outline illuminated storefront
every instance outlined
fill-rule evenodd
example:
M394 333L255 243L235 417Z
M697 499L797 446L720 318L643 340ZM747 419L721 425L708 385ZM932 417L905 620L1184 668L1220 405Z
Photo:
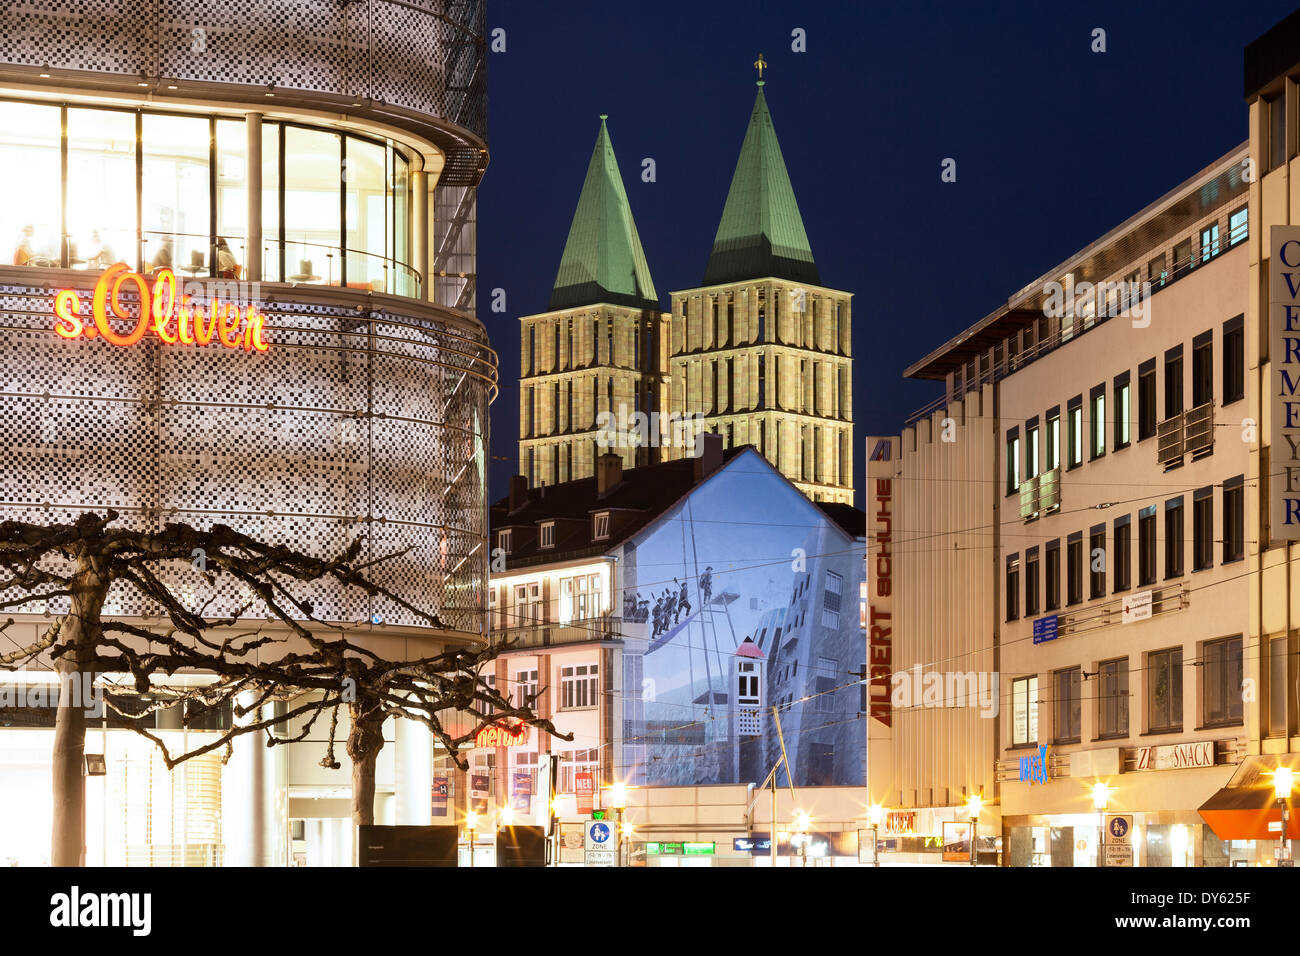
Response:
M374 568L380 582L444 623L435 629L399 606L324 588L313 603L319 618L344 624L381 654L421 656L486 637L486 428L498 372L484 326L475 318L475 194L486 164L482 4L471 0L451 12L387 1L326 12L309 0L231 0L214 24L206 2L178 0L166 23L113 0L85 0L55 14L28 5L0 10L0 35L16 40L0 52L0 173L7 185L0 221L0 365L0 440L7 450L0 520L72 521L89 509L114 509L124 524L223 523L262 539L331 554L364 535L375 553L398 555ZM351 862L350 767L322 769L323 729L287 747L237 746L229 763L199 757L168 773L149 742L113 725L91 721L86 750L104 764L87 782L87 863L331 865ZM50 679L47 671L0 675L0 759L0 862L40 863L48 857L52 706L11 703ZM426 729L389 723L377 770L376 823L429 824L434 748ZM58 600L16 608L11 638L25 644L66 607ZM147 625L149 611L128 590L113 590L106 611ZM167 739L209 733L162 712L154 731ZM186 604L210 597L178 567L172 586ZM244 594L213 594L209 614L240 608Z

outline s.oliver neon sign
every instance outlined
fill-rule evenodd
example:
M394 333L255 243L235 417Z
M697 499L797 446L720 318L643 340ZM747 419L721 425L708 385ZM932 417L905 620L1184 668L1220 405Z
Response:
M96 283L87 314L81 296L71 289L56 293L54 311L59 321L54 330L62 338L69 339L101 337L112 346L127 347L135 345L149 332L166 344L206 346L215 342L229 349L264 352L270 348L263 338L265 316L252 304L243 309L214 296L207 306L192 301L190 294L178 293L176 276L171 269L158 270L151 284L144 276L130 271L125 264L119 263L106 269ZM140 304L135 315L120 299L123 286L135 286ZM114 326L113 320L134 324L126 332Z

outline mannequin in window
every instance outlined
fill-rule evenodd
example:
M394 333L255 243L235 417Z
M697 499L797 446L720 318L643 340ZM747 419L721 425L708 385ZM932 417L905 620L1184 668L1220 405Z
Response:
M28 224L22 228L14 253L13 264L22 266L29 264L34 255L32 240L34 235L34 225Z
M229 279L241 279L241 268L233 254L225 238L219 238L217 243L218 273L219 277Z

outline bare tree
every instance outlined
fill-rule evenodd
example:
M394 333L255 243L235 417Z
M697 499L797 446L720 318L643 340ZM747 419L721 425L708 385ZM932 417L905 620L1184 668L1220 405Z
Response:
M271 545L219 524L206 531L173 522L154 532L113 526L118 516L110 511L104 516L86 514L72 524L37 525L11 521L0 524L0 610L66 600L67 608L36 640L0 657L0 667L13 669L43 658L52 662L64 686L74 679L83 687L100 674L128 674L105 701L136 732L154 742L169 769L189 758L221 748L228 760L236 736L264 733L267 747L302 741L323 713L331 713L324 767L339 768L334 752L340 709L346 706L350 724L345 746L353 765L353 819L356 824L373 823L376 759L383 745L382 724L389 717L417 720L428 728L460 768L467 769L461 750L482 729L504 721L523 722L555 735L554 726L531 713L532 696L517 707L480 676L504 646L458 646L418 659L390 661L352 639L356 624L320 621L309 594L324 583L390 601L430 627L444 628L437 614L420 609L370 578L370 568L397 555L361 563L361 538L333 558L317 558L281 545ZM73 695L61 694L54 724L52 864L77 866L83 862L85 708ZM159 708L181 706L184 725L226 705L233 708L235 725L187 752L174 753L147 726ZM121 583L163 622L155 627L105 615L109 590ZM214 595L196 609L174 592L175 566L191 564L198 555L198 570ZM220 588L233 582L242 587L247 599L227 614L207 614ZM300 719L303 727L294 735L272 733ZM195 675L208 675L211 681L194 686Z

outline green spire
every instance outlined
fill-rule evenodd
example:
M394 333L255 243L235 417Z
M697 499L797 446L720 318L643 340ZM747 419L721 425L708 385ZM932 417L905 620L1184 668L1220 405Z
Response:
M605 122L607 116L602 114L600 129L565 246L549 305L550 311L604 303L658 309L659 304L633 218Z
M704 286L768 277L782 278L819 285L819 276L763 92L764 81L760 80L756 99L704 277Z

